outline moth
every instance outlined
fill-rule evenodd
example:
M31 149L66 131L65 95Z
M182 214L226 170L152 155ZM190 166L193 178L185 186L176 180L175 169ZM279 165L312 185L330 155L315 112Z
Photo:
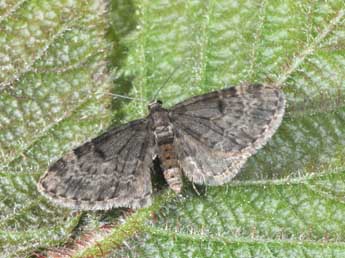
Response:
M152 192L151 171L154 156L158 156L165 180L173 191L180 194L183 184L182 176L186 177L195 184L220 185L227 183L237 174L248 158L267 142L280 125L284 114L285 100L283 92L277 86L254 84L228 88L193 97L180 103L169 109L164 108L161 101L156 101L148 105L149 112L148 116L111 129L71 151L51 165L46 173L38 181L38 191L57 204L75 209L92 210L110 209L114 207L123 207L138 208L150 205Z

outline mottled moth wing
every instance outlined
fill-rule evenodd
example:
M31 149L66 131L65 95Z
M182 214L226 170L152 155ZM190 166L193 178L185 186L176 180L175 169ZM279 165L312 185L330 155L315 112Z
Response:
M281 90L277 87L265 85L242 85L194 97L183 102L172 108L169 114L176 131L176 146L181 166L185 175L192 181L200 184L219 185L230 181L238 172L247 159L266 143L280 125L284 113L285 103L284 96Z
M223 184L231 180L235 176L246 161L247 157L242 156L238 157L227 157L211 151L208 147L195 140L183 132L179 131L179 136L176 140L177 149L179 154L180 165L183 170L183 173L193 182L198 184L217 185Z
M147 128L147 120L142 119L134 121L113 129L75 149L51 165L47 172L40 179L38 185L39 191L53 201L64 206L76 209L109 209L113 207L126 207L137 208L150 205L152 190L150 172L150 168L152 161L152 140Z

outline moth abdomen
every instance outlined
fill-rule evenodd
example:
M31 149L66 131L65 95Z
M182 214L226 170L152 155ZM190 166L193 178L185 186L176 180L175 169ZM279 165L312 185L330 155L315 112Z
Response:
M168 169L174 167L178 167L179 165L177 161L176 153L174 147L172 143L167 143L169 144L165 144L159 145L160 154L159 157L161 161L163 169Z
M164 170L164 176L170 188L176 193L180 193L182 188L182 177L181 172L179 167L174 167Z
M159 145L159 152L160 150L159 156L163 170L164 177L168 184L171 189L177 193L181 193L182 183L182 176L180 168L173 143L166 143L168 144L163 144Z

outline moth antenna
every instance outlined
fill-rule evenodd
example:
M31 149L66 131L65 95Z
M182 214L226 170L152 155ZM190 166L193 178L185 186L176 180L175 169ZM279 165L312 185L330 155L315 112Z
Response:
M134 100L136 101L147 102L147 100L140 98L136 98L122 95L111 93L103 93L103 94L112 96L116 98L120 98Z
M166 86L166 85L170 80L172 77L178 70L181 66L176 66L169 76L164 82L156 91L154 95L153 100L156 100L158 95L162 88Z

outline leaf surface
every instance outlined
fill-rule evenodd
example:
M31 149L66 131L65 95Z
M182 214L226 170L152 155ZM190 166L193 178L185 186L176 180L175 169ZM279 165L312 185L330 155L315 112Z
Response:
M115 226L72 251L72 257L85 257L106 254L110 257L191 257L343 257L345 252L344 241L344 171L345 107L344 103L345 25L345 6L342 0L322 2L302 1L114 1L108 6L98 1L63 1L45 2L30 0L12 2L8 1L0 7L0 201L0 249L7 256L17 256L63 244L75 234L75 228L82 232L97 231L101 223L110 221ZM243 82L273 83L282 86L287 98L287 110L282 125L269 143L248 161L241 173L232 183L219 187L202 188L200 197L188 185L182 199L167 192L158 195L152 207L123 216L116 212L75 214L68 210L53 206L37 193L34 184L50 163L67 151L104 130L112 119L114 123L123 123L147 114L147 103L157 96L169 107L189 97ZM108 91L146 101L115 99L110 103ZM114 78L113 88L109 78Z

